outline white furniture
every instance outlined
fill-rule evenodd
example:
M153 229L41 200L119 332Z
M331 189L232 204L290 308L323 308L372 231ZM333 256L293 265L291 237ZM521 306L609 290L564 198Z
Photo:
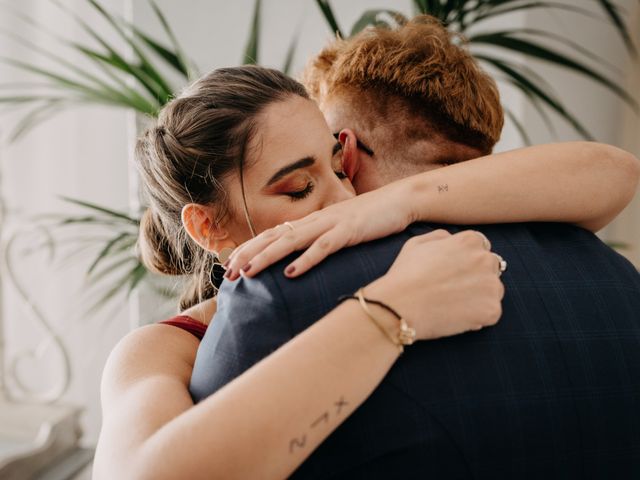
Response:
M78 418L80 412L78 408L64 405L45 405L18 403L11 402L5 399L0 399L0 477L4 480L24 480L36 477L37 472L74 452L77 448L78 441L81 435ZM91 458L89 457L78 469Z

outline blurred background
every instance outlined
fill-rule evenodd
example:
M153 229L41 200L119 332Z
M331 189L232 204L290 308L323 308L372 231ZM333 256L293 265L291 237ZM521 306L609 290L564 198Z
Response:
M635 47L640 44L640 1L559 0L555 2L522 1L336 0L206 0L100 0L27 0L19 2L0 1L0 182L2 261L0 276L0 450L0 478L12 459L26 455L44 418L55 416L59 406L73 418L73 443L89 450L97 441L100 425L99 385L102 368L111 349L131 328L175 315L178 282L153 278L138 264L133 249L141 207L137 179L131 161L136 134L165 101L199 73L223 66L252 63L283 69L295 76L337 31L345 37L370 24L394 24L421 11L433 13L469 39L472 52L498 81L508 119L496 152L525 145L587 138L619 146L640 157L640 68ZM637 198L600 236L640 266L640 202ZM30 433L18 433L31 417ZM11 434L23 443L15 450Z

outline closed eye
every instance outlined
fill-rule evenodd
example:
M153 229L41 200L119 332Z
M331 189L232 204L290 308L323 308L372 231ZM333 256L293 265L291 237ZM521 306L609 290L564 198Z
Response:
M310 182L309 182L303 190L288 192L284 194L290 197L292 201L295 201L303 199L307 197L313 192L314 188L314 184Z

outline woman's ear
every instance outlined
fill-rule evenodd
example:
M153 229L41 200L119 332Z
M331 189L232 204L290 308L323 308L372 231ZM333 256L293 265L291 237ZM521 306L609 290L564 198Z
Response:
M215 222L215 213L213 208L204 206L199 204L192 203L184 206L181 213L181 218L183 226L190 237L200 246L204 249L217 255L224 248L236 248L237 244L230 238L228 231Z
M348 177L352 182L360 167L360 152L357 146L358 143L356 135L351 129L344 129L339 132L338 140L342 144L343 154L343 170Z

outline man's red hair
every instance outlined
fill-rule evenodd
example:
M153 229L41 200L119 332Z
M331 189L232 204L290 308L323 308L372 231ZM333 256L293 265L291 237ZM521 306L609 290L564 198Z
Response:
M396 29L378 27L366 29L350 39L337 39L325 48L307 66L302 79L311 96L321 104L331 94L341 90L348 91L355 101L359 92L369 93L368 105L376 105L370 98L394 97L408 100L409 112L427 119L429 130L441 132L448 140L477 148L483 153L489 153L499 138L503 127L504 117L496 84L479 66L459 40L460 36L450 32L433 17L419 16Z

